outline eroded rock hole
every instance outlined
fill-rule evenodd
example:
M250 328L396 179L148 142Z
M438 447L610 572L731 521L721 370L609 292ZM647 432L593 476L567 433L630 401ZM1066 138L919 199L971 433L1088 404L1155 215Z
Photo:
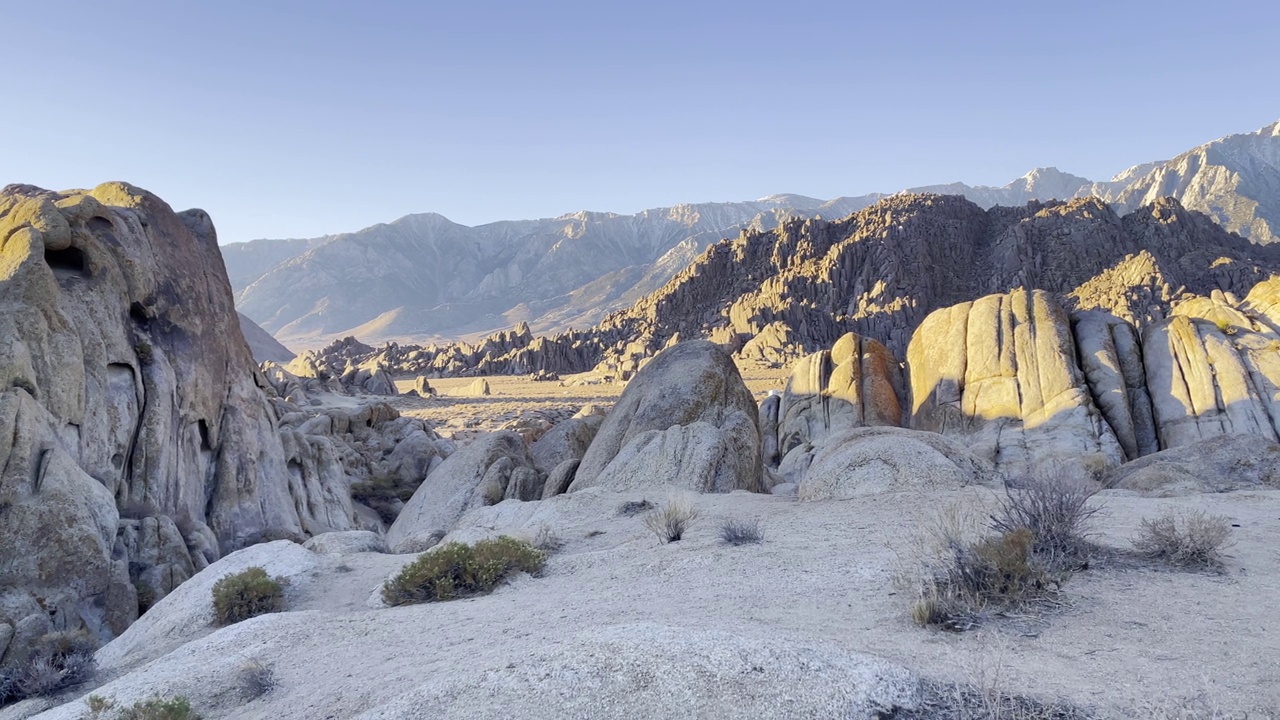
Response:
M46 249L44 253L46 262L59 278L69 275L88 276L86 257L81 249L72 247L61 250Z
M210 438L210 433L208 425L206 421L200 418L197 423L199 433L201 441L201 449L207 451L212 450L212 446Z
M131 304L129 313L132 320L141 326L146 327L149 323L151 318L146 309L140 302L135 302Z

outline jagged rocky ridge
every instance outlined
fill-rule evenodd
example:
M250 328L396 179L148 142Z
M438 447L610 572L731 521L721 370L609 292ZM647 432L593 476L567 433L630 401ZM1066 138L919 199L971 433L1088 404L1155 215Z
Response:
M819 214L837 218L873 202L872 198L821 200L790 195L738 203L702 203L649 210L633 215L581 212L550 219L500 222L476 227L462 226L436 214L413 215L357 232L309 241L259 241L226 247L229 268L245 284L237 286L239 308L279 339L304 344L348 334L370 339L452 337L530 319L542 330L594 324L608 309L626 306L660 286L708 245L745 227L771 228L784 218Z
M1280 252L1251 244L1170 198L1162 199L1122 217L1098 198L983 209L959 196L903 195L891 197L839 221L790 219L771 231L751 231L713 245L667 284L628 309L611 314L592 329L536 338L526 324L491 336L474 345L419 346L391 344L353 356L350 340L306 356L318 375L338 375L359 364L377 364L395 374L456 375L598 372L625 379L657 352L682 339L707 337L733 350L741 359L780 364L827 347L848 331L877 340L901 359L916 328L935 309L1020 287L1048 290L1069 310L1103 309L1141 329L1161 318L1180 300L1221 291L1243 295L1280 266Z
M176 213L152 194L122 183L108 183L89 191L52 192L20 184L0 190L0 641L0 665L19 665L33 642L47 631L85 629L105 640L122 632L145 608L224 553L265 538L300 538L333 530L380 527L376 515L351 503L349 483L378 473L420 480L434 460L452 449L424 426L383 405L310 414L278 397L257 369L241 331L210 218L199 209Z
M794 195L778 195L747 203L707 203L655 209L629 216L582 212L551 219L494 223L470 229L434 214L415 215L353 233L306 240L262 240L225 246L224 251L241 308L281 339L313 346L349 333L373 341L472 337L525 320L541 335L596 325L608 312L629 307L683 270L709 244L744 229L769 230L786 218L839 218L884 199L883 193L825 201ZM983 208L1094 196L1103 199L1121 215L1170 195L1256 244L1274 243L1280 232L1280 122L1255 132L1228 136L1193 149L1173 159L1134 166L1105 182L1096 182L1051 168L1039 168L1000 188L957 183L913 188L906 193L962 195Z

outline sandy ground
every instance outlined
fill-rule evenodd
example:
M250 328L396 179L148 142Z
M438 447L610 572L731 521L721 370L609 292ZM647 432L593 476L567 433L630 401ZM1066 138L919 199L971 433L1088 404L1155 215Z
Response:
M465 439L477 432L498 429L524 415L542 415L555 419L571 416L587 403L610 408L626 386L621 383L583 384L597 378L589 373L564 376L561 380L534 382L522 376L489 376L484 378L490 384L491 396L472 397L467 392L477 378L443 378L429 381L439 396L427 399L403 396L385 399L403 414L428 421L439 433L447 437ZM759 401L771 389L782 391L789 373L783 369L770 369L752 365L740 367L745 383ZM397 379L397 387L402 393L412 389L414 378ZM350 398L355 403L374 398Z
M1124 549L1144 518L1170 508L1196 508L1228 516L1237 526L1227 573L1211 575L1143 568L1095 567L1075 576L1063 589L1067 607L1044 615L1005 619L961 634L918 628L908 618L909 599L893 580L912 541L943 507L985 507L994 495L978 488L944 493L897 493L815 503L741 493L694 497L702 515L682 542L661 545L638 518L617 516L618 504L642 496L595 489L538 503L509 501L468 514L456 536L464 540L501 531L530 535L546 525L565 542L540 578L523 576L487 597L407 607L371 609L367 603L382 579L413 556L362 554L323 557L292 583L288 611L219 630L191 628L191 642L94 692L126 701L159 693L187 695L206 718L496 717L558 717L543 703L509 706L511 687L556 687L590 680L581 667L556 665L567 652L601 660L582 649L581 638L602 633L728 633L746 643L788 643L877 656L932 678L978 681L1011 692L1063 698L1095 708L1102 717L1273 717L1280 697L1280 491L1244 492L1153 500L1110 491L1098 498L1105 509L1096 522L1099 543ZM601 706L573 717L811 717L782 711L754 715L731 705L693 713L653 711L647 687L666 687L659 670L624 699L598 697ZM241 701L230 691L235 665L250 659L273 667L279 686L261 699ZM717 539L724 518L759 518L766 534L763 544L731 547ZM1197 697L1221 715L1159 715L1151 705L1176 705ZM84 703L71 702L40 717L83 718ZM829 663L809 663L806 673L839 684ZM764 668L759 693L786 695ZM709 693L726 679L700 679ZM467 682L481 683L469 693L456 689ZM106 678L125 669L104 668Z

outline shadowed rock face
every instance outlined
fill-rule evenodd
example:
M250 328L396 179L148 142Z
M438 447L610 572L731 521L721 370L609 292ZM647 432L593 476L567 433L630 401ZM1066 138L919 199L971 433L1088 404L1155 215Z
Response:
M88 191L55 193L28 186L9 186L0 192L0 568L0 620L10 620L21 630L6 655L6 663L42 630L85 626L105 637L121 632L138 614L137 583L161 594L227 550L268 535L300 536L356 525L342 472L306 477L288 467L274 412L258 383L262 382L240 329L211 221L202 210L176 213L157 197L125 184L112 182Z

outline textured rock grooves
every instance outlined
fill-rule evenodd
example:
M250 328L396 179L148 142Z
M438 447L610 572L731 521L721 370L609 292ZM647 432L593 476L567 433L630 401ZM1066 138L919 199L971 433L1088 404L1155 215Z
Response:
M1280 266L1280 252L1252 245L1170 199L1160 199L1121 217L1095 197L987 210L957 196L901 195L887 198L842 220L792 219L769 231L749 230L711 246L669 282L628 309L611 314L592 329L535 338L524 325L473 344L419 347L393 344L354 357L344 349L328 348L311 359L321 374L340 376L348 365L378 361L395 374L462 375L584 372L593 368L602 374L626 379L660 350L684 339L709 338L746 358L779 365L828 347L848 331L878 341L900 358L919 325L931 311L1021 286L1051 292L1067 311L1103 310L1141 329L1166 317L1174 303L1187 296L1223 292L1243 294Z
M121 183L108 183L91 191L51 192L29 186L9 186L0 192L0 571L0 623L18 628L0 663L19 663L32 640L48 630L86 628L106 639L124 630L144 608L227 551L269 536L295 537L368 525L350 502L349 476L389 470L380 454L364 451L349 430L297 429L307 419L284 400L270 400L241 331L211 221L198 209L177 214L155 195ZM395 426L397 439L427 432L406 419ZM367 389L386 377L356 374ZM394 420L394 413L366 426L370 429Z
M1276 280L1260 283L1243 303L1229 293L1185 297L1171 308L1171 316L1148 325L1142 333L1124 319L1092 309L1069 316L1049 292L1020 290L981 298L932 312L916 331L906 353L906 389L898 392L896 362L866 362L889 352L873 340L846 335L832 349L799 360L782 396L760 404L764 458L786 479L801 475L828 437L855 427L899 425L893 414L899 397L908 399L906 423L912 428L954 437L976 455L1014 477L1046 463L1074 464L1093 474L1162 450L1189 446L1211 437L1252 434L1274 442L1280 435L1280 339L1269 316L1257 311L1273 312Z

